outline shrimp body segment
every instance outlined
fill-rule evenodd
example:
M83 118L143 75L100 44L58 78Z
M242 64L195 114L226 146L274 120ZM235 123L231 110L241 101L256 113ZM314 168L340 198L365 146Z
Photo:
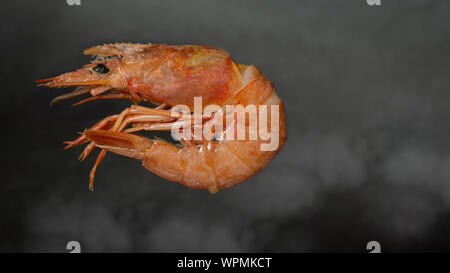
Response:
M45 86L78 86L76 93L82 85L93 97L83 101L99 98L129 98L135 103L145 100L160 106L155 108L133 105L118 114L107 117L86 131L76 140L67 142L68 147L90 142L80 157L84 159L96 147L102 150L91 173L90 186L92 188L95 170L107 151L140 160L145 168L157 175L171 181L178 182L192 188L207 189L213 193L221 189L230 187L248 179L263 169L274 157L284 144L287 136L284 110L282 101L275 92L273 84L254 66L235 63L225 50L206 46L182 45L175 46L147 44L110 44L95 47L85 50L85 54L96 54L104 56L78 71L66 73L60 76L40 81ZM144 131L163 131L179 132L176 144L160 139L150 139L139 134ZM196 101L199 97L202 102L200 109L201 116L198 120L195 115ZM108 71L99 76L96 70L105 71L99 64L105 66ZM246 111L239 117L237 105ZM112 94L98 95L110 89ZM199 138L195 133L198 129L201 133ZM212 111L208 111L209 106L214 106ZM68 98L80 94L69 94ZM251 109L256 109L252 116Z

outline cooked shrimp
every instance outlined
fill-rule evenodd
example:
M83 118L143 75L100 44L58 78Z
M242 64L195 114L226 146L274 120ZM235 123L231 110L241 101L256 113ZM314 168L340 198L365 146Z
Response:
M152 108L135 105L125 109L122 113L105 118L86 131L76 140L67 142L67 148L83 143L90 142L79 158L85 159L95 147L102 149L90 175L90 188L92 189L95 171L98 165L108 151L140 160L148 170L166 179L181 183L192 188L207 189L213 193L244 181L260 171L267 165L282 147L286 139L285 117L282 100L276 95L273 84L255 66L235 63L225 50L208 46L180 45L175 46L148 44L110 44L95 47L85 50L85 54L94 54L101 56L77 71L66 73L56 77L39 81L42 85L54 87L69 86L79 86L74 92L58 97L54 101L70 98L90 92L93 97L81 101L80 103L96 99L109 98L129 98L135 103L145 100L160 106ZM264 117L264 112L257 111L256 117L258 128L255 138L249 137L255 129L250 113L244 115L244 121L240 120L237 114L228 110L229 105L234 106L241 105L246 108L253 105L259 110L268 108L277 110ZM159 139L151 139L135 134L140 131L163 131L181 132L178 138L179 143L175 144ZM195 121L195 112L178 110L180 106L190 109L197 107L195 99L200 97L202 101L200 122ZM267 133L277 138L276 146L269 149L261 149L272 141L261 133L262 127L267 127ZM198 129L209 130L211 134L202 134L200 138L187 136ZM217 106L213 112L205 113L208 105ZM238 136L240 128L245 130L244 138ZM110 94L100 94L108 90L113 90Z

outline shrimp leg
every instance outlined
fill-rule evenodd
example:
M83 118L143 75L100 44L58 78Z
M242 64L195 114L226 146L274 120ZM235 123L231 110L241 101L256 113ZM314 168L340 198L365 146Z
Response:
M154 124L157 126L158 130L164 130L163 128L171 129L171 123L155 123L161 121L170 121L174 119L166 116L160 116L152 114L148 115L134 115L129 113L136 109L130 108L123 111L120 115L116 115L110 116L101 121L92 127L97 130L102 129L106 126L112 122L114 122L113 127L109 131L115 132L119 132L121 131L132 122L145 122L145 129L150 128ZM93 191L93 184L96 170L98 166L103 159L106 153L106 151L103 147L90 173L90 178L89 189ZM96 146L96 142L91 142L84 150L81 154L79 158L81 161L85 159L92 152ZM66 148L68 148L86 141L89 141L85 134L84 134L76 140L70 143ZM137 109L138 110L133 112L144 113L153 111L144 111L141 109ZM129 117L125 116L129 115Z
M113 122L117 122L118 119L120 119L119 125L122 124L122 120L125 119L127 122L123 125L122 129L129 124L132 119L127 120L126 117L134 115L142 114L151 114L153 117L153 121L164 121L171 120L171 110L164 110L162 109L168 105L162 104L157 107L153 109L139 106L132 106L123 111L120 115L112 115L105 118L90 128L90 130L100 130L105 128L109 124ZM65 150L75 146L83 143L87 141L87 138L83 135L72 141L66 141L63 143L68 145L64 148Z

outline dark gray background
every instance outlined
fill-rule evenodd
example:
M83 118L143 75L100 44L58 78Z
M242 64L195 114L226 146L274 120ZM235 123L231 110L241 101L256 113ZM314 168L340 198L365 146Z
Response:
M276 251L280 252L331 251L364 251L367 241L379 240L383 251L450 251L450 89L449 70L450 52L450 1L401 0L382 0L382 7L369 7L365 0L241 1L107 1L81 0L81 6L71 7L64 1L5 1L0 11L1 31L1 91L2 131L1 135L2 177L0 185L0 251L31 252L66 252L65 245L70 240L79 240L83 251L166 252ZM95 156L81 163L77 159L82 147L62 152L62 141L71 139L103 117L121 111L130 102L96 101L72 109L67 102L48 107L50 100L65 90L35 87L34 80L73 70L88 62L89 58L81 54L83 49L97 44L120 41L212 45L227 49L237 62L257 65L274 83L278 93L285 101L288 130L288 140L284 148L265 170L248 181L214 195L166 181L142 168L140 162L109 153L97 171L94 194L88 191L88 178Z

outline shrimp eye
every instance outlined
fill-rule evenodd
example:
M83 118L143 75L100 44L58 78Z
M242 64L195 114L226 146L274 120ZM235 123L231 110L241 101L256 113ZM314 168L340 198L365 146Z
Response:
M96 65L93 69L94 71L98 73L105 74L109 72L109 69L103 64L100 63Z

